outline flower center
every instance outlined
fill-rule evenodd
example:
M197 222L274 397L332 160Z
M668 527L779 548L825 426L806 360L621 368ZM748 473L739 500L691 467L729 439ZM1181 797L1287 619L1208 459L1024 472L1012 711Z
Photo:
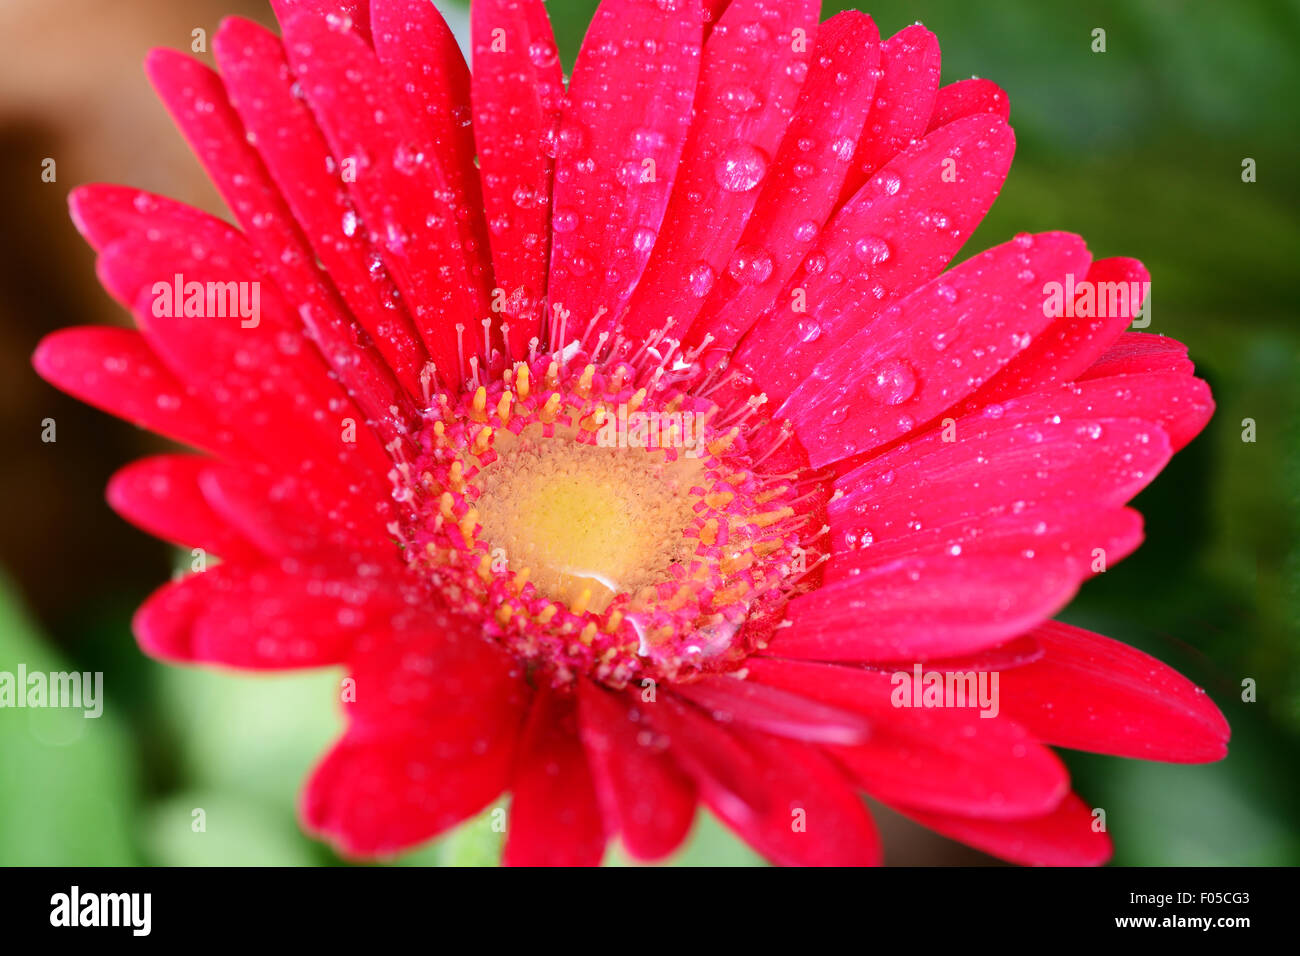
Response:
M579 444L577 429L564 429L548 439L535 424L517 436L507 431L494 442L498 460L482 469L474 481L480 492L477 504L483 539L503 553L508 570L528 569L536 589L553 600L603 613L619 593L636 593L669 577L671 568L689 560L698 542L686 537L698 499L690 490L701 478L697 460L682 458L669 462L645 449Z
M774 456L790 434L766 422L748 421L761 402L726 411L705 398L673 391L629 362L562 366L558 358L543 356L505 368L495 381L472 380L471 390L458 395L430 391L424 426L410 447L394 443L394 495L400 516L390 527L411 567L454 610L480 618L487 638L496 640L552 683L564 686L581 674L615 687L641 678L688 680L699 674L735 669L770 636L789 597L805 587L825 548L825 483L808 474L802 451Z

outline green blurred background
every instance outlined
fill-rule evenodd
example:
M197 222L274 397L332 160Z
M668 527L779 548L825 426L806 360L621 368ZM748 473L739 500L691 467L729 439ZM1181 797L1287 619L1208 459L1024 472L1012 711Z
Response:
M1146 517L1147 541L1137 554L1089 584L1063 617L1142 647L1206 687L1233 724L1231 755L1220 764L1187 768L1067 753L1078 791L1106 811L1119 865L1300 863L1300 558L1296 494L1300 484L1300 415L1295 287L1300 241L1296 91L1300 89L1300 4L1278 0L1225 3L1130 0L1070 3L895 0L868 5L884 37L919 19L941 39L944 83L979 74L1009 91L1019 150L1003 195L967 249L983 249L1021 231L1064 229L1084 234L1095 256L1128 255L1143 259L1153 275L1152 331L1181 339L1214 391L1219 411L1208 428L1135 503ZM5 0L0 26L8 48L0 72L0 190L5 212L0 251L0 381L6 466L0 474L0 669L104 671L107 713L96 721L56 710L0 711L0 864L332 864L338 858L300 833L293 812L299 785L338 729L334 673L255 677L163 667L140 654L128 632L131 610L172 571L175 554L110 514L101 493L113 469L163 446L158 440L68 399L34 378L27 360L41 334L69 324L126 321L93 282L93 261L65 217L67 189L89 180L119 181L165 193L221 213L222 207L149 92L137 64L152 44L188 48L195 27L212 31L227 12L272 22L262 0L119 0ZM882 811L888 861L897 864L990 862ZM482 818L401 862L491 864L500 839ZM711 820L702 819L677 864L752 865L758 858ZM548 5L570 64L596 0L564 0ZM58 420L58 443L39 441L44 417ZM58 159L58 182L41 183L40 162ZM465 28L465 8L441 2L456 30ZM1258 701L1240 701L1243 678L1258 682ZM191 832L192 809L206 810L206 833ZM1257 163L1257 183L1241 181L1246 157ZM1246 417L1258 423L1255 443L1241 441ZM1106 53L1091 52L1096 28L1106 30Z

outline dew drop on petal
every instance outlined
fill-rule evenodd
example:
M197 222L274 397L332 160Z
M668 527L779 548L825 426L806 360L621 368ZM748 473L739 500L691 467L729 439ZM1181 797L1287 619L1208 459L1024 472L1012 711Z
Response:
M558 55L556 48L552 44L542 41L530 43L528 53L530 61L536 66L540 68L548 67L555 63Z
M733 113L741 113L751 111L759 106L759 98L753 89L743 84L733 83L723 87L719 93L719 98L724 108Z
M711 267L707 263L701 262L692 268L688 276L689 289L692 295L701 298L707 295L713 287L715 279L715 275Z
M728 269L731 276L738 282L748 285L760 285L772 275L773 263L771 256L764 250L751 246L744 246L737 249L731 258Z
M657 237L655 230L645 227L641 227L636 229L633 235L633 247L639 252L643 253L648 252L652 248Z
M715 168L715 178L720 187L730 192L746 192L752 190L761 182L767 171L768 161L762 150L748 143L736 141L725 146Z
M884 361L867 373L866 386L867 394L875 401L888 405L898 405L908 400L915 394L917 383L915 371L905 359L897 358Z
M901 177L895 172L888 170L884 170L877 176L876 181L877 186L882 193L889 195L893 195L898 193L902 183Z
M853 250L855 257L865 264L877 265L888 259L891 253L890 247L884 239L876 236L868 236L860 239L855 243Z

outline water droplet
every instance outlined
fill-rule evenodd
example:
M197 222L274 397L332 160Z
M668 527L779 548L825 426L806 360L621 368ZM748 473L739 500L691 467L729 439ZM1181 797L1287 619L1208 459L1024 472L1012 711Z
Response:
M874 538L873 533L869 530L864 528L856 531L847 531L845 537L845 542L849 549L853 550L857 550L869 547L873 542Z
M819 228L816 222L812 220L805 220L798 223L795 227L794 232L794 236L797 241L804 242L810 241L818 235Z
M750 111L757 108L760 104L759 97L750 87L734 82L723 87L719 93L719 98L724 108L733 113L741 113Z
M739 141L735 141L724 147L715 170L716 181L723 189L732 192L746 192L755 188L762 180L767 171L768 161L763 151L750 144Z
M560 145L567 151L571 152L580 149L585 143L587 139L585 131L580 125L566 125L560 130L559 137Z
M636 251L643 253L648 252L652 248L657 237L655 230L646 227L642 227L635 230L633 237L633 245Z
M740 283L750 285L760 285L771 276L773 269L773 262L770 255L764 250L751 246L745 246L737 249L732 255L728 269L732 277Z
M917 383L915 371L905 359L895 358L883 362L867 373L866 386L867 393L873 400L888 405L898 405L910 399L916 391Z
M536 66L540 68L548 67L554 64L558 56L556 48L548 43L540 41L530 44L528 52L530 61Z
M809 319L800 319L796 324L796 328L801 342L806 343L812 342L819 338L822 332L821 326L815 320Z
M622 164L616 172L616 178L623 186L633 186L653 182L652 166L640 160L633 159Z
M578 220L577 214L569 210L557 210L553 218L552 227L555 232L564 234L572 232L577 228Z
M885 240L875 236L869 236L858 240L854 246L854 254L861 262L872 265L877 265L888 259L891 253L890 247Z
M424 153L406 144L399 144L394 151L392 162L394 169L404 175L413 175L423 163L425 158Z
M667 141L664 133L658 129L650 128L640 128L632 132L631 139L631 148L637 155L645 157L664 149Z
M707 263L699 262L690 272L688 276L689 288L694 296L702 298L710 292L714 284L715 275L711 267Z
M349 209L344 212L342 219L342 230L346 236L351 237L355 235L358 225L358 218L353 210Z
M530 208L536 203L537 197L537 191L530 186L521 183L512 193L512 201L521 208L525 209Z

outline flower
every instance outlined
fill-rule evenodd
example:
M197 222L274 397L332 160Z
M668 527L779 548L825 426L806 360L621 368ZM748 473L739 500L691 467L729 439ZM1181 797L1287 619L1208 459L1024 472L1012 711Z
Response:
M847 11L819 24L816 0L604 0L566 85L540 0L476 0L472 76L435 7L423 0L277 0L284 40L246 20L226 20L213 42L221 75L173 51L152 52L147 73L235 215L239 229L177 202L123 187L85 186L70 201L106 288L134 314L139 329L75 328L47 337L34 364L50 382L115 414L204 451L141 460L112 479L109 503L147 531L222 561L161 588L136 615L141 647L164 660L259 670L343 665L348 728L306 786L303 821L350 856L385 856L432 837L510 793L506 863L597 863L614 836L638 859L660 859L680 845L701 802L772 861L796 864L878 863L881 849L861 792L940 832L1017 863L1103 862L1111 847L1050 745L1186 763L1224 755L1228 726L1204 692L1148 655L1051 618L1088 578L1138 546L1142 520L1124 505L1207 423L1214 404L1177 341L1132 331L1150 277L1135 259L1093 259L1077 235L1025 233L944 271L997 196L1014 152L1005 93L979 78L940 87L938 42L919 24L882 42L870 17Z

